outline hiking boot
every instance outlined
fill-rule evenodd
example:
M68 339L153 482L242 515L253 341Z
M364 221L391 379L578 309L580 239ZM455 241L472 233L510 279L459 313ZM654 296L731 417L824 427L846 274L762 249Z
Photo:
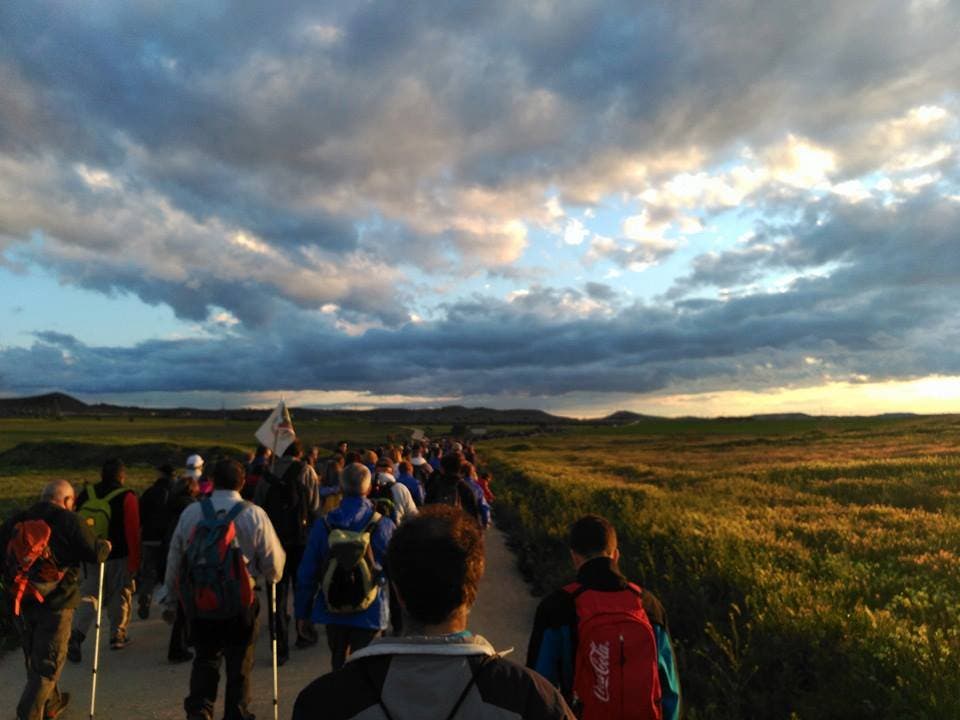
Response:
M44 711L44 720L52 720L60 716L68 706L70 699L70 692L61 692L58 701L55 703L48 703Z
M180 664L191 661L194 657L193 653L185 650L184 652L168 655L168 661L172 664Z
M124 649L129 645L131 641L129 637L125 635L119 635L111 638L110 643L110 650L120 650Z
M145 598L140 598L138 605L138 617L143 620L149 619L150 611L150 600Z
M77 630L72 630L68 644L67 657L70 662L77 663L81 662L82 658L82 653L81 646L85 636Z

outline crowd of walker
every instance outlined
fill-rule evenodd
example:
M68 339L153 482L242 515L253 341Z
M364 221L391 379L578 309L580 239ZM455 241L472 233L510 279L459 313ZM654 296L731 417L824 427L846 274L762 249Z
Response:
M139 496L126 486L126 468L120 459L104 463L100 481L78 492L64 479L47 484L38 503L8 519L0 529L3 564L3 604L20 636L28 678L15 712L23 720L63 717L71 695L57 686L63 663L93 660L90 717L94 715L101 611L105 613L111 651L128 649L132 609L146 620L155 601L171 626L168 661L192 664L184 707L187 719L213 720L221 664L226 665L224 720L252 720L250 682L263 593L274 646L274 714L278 668L288 660L291 644L300 649L318 643L317 625L324 625L333 669L300 691L292 711L293 719L499 718L678 719L681 713L679 682L664 609L652 594L629 582L619 571L616 532L609 522L596 514L580 518L569 530L573 580L542 600L536 611L524 667L502 656L468 622L484 570L484 532L490 524L494 497L489 473L481 472L475 447L447 438L354 452L342 441L328 458L294 440L278 458L261 446L245 464L228 458L208 463L194 453L178 473L170 462L159 467L159 478Z

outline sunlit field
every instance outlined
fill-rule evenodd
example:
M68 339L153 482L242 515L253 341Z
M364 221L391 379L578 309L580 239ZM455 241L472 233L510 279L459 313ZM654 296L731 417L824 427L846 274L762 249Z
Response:
M496 472L500 520L513 533L528 573L542 591L570 574L562 544L567 524L582 513L599 511L619 528L624 571L664 600L679 651L689 718L960 718L960 452L960 417L908 419L663 422L487 444L485 454Z

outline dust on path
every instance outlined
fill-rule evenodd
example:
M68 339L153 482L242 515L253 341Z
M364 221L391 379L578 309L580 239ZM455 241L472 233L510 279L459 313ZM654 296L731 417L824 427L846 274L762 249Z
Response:
M96 715L107 720L145 719L172 720L183 718L182 702L187 690L191 664L171 665L165 661L169 630L154 606L150 619L145 621L135 617L130 626L131 645L122 651L110 651L108 641L109 625L105 618L102 632ZM488 639L499 652L514 647L510 659L523 663L536 603L516 568L515 558L506 546L503 534L492 527L486 535L486 570L470 620L470 630ZM321 626L318 646L303 650L291 649L290 661L279 670L280 718L289 718L296 695L309 682L330 670L330 658ZM256 649L256 660L252 678L253 711L260 720L272 719L272 691L271 650L265 612L266 604L262 602L261 630ZM82 718L89 712L93 642L92 635L83 646L83 661L79 664L66 663L60 682L61 688L71 693L71 705L64 718ZM0 658L0 706L4 717L12 717L24 680L22 653L13 651ZM222 718L223 670L215 718Z

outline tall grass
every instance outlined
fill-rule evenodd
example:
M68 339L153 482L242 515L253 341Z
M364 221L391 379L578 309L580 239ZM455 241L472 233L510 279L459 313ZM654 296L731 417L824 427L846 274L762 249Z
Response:
M773 424L726 436L679 425L679 432L655 434L643 429L539 439L518 445L492 443L485 451L497 475L498 513L521 553L524 568L540 591L557 585L570 575L563 541L569 523L586 512L604 513L619 529L624 572L659 596L666 604L679 654L688 718L960 718L960 514L960 456L956 451L960 428L953 417L798 425L789 433Z

